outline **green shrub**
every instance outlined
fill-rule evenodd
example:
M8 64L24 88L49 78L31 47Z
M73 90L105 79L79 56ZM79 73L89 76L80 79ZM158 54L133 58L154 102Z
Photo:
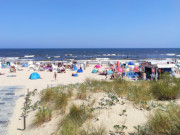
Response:
M65 91L65 89L64 91L60 90L60 88L64 89L65 87L66 86L59 86L57 87L49 88L44 90L43 92L42 90L41 97L41 103L42 103L46 106L51 107L53 109L62 109L63 113L64 112L68 102L68 100L72 95L72 91L70 90Z
M68 103L68 98L69 98L68 94L66 94L62 92L58 92L56 96L54 98L55 105L56 109L62 109L63 113L64 112L66 107Z
M36 125L40 125L44 123L45 122L50 121L52 116L52 111L48 108L43 107L39 108L39 109L35 116L35 120L34 121Z
M61 122L61 126L62 124L60 131L56 134L59 135L80 135L78 133L79 129L79 125L78 124L73 122L73 121L68 118L65 119L65 120Z
M77 123L81 126L85 121L91 117L91 112L90 111L86 106L82 105L80 106L72 105L72 108L71 106L70 111L68 117L73 121Z
M151 84L151 91L155 98L157 98L159 100L166 100L175 99L176 97L180 92L180 79L177 79L167 74L165 74L160 77L163 78L157 81L153 81Z
M144 86L144 85L135 86L137 85L129 87L127 95L128 100L134 101L136 103L142 102L146 102L152 99L153 98L151 93L150 92L149 88L145 87Z
M165 111L160 110L156 110L153 114L149 116L147 124L142 128L141 127L139 131L139 135L179 135L180 133L180 108L179 106L174 104L171 104L166 107Z
M41 101L44 102L48 102L52 100L52 98L53 100L57 92L57 90L53 88L49 88L44 90L41 92Z
M105 129L106 128L100 127L97 128L93 127L88 127L88 129L86 130L84 129L79 131L79 135L107 135L107 133Z
M76 98L80 99L85 100L87 96L87 88L85 84L81 84L78 90L78 92Z
M82 105L80 106L72 105L72 108L71 106L69 114L65 117L65 119L60 122L60 132L57 134L62 135L79 135L80 129L79 129L86 120L91 118L91 116L92 116L90 111L86 106Z

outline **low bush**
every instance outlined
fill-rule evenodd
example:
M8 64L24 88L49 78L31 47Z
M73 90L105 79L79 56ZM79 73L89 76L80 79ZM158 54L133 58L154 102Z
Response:
M43 107L39 108L39 109L35 116L35 120L34 121L36 125L40 125L44 123L45 122L50 121L52 116L52 111L48 108Z
M85 100L87 96L87 89L86 85L83 84L82 83L78 89L78 91L76 97L76 98L80 99Z
M47 88L49 89L45 89L45 90L41 92L41 101L44 102L48 102L52 100L52 98L53 100L57 92L57 87L56 89L54 88Z
M138 135L179 135L180 133L180 107L177 105L170 103L172 104L168 105L164 111L160 110L156 110L153 114L149 116L147 124L145 126L138 129Z
M60 122L60 132L57 134L62 135L79 135L80 129L80 128L82 125L86 120L91 118L91 116L92 116L90 111L86 106L82 105L80 106L72 105L71 109L70 107L70 111L69 113L65 118L65 119Z
M79 135L107 135L107 133L105 129L106 128L100 127L97 128L93 127L88 127L88 129L87 130L83 129L80 131L79 130Z
M41 97L41 103L52 108L53 109L60 109L64 112L65 109L67 105L68 101L68 100L72 95L72 91L68 90L66 91L60 90L60 86L56 87L50 88L44 90L43 92L42 90ZM65 87L61 87L62 89Z
M151 91L155 98L157 98L159 100L168 100L175 99L176 97L180 92L180 79L177 79L172 76L170 76L170 75L166 73L166 75L165 73L162 77L161 75L162 80L161 78L160 80L151 82Z

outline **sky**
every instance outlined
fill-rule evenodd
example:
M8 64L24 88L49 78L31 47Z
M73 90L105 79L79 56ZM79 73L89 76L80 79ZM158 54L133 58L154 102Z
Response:
M180 0L0 0L0 48L180 48Z

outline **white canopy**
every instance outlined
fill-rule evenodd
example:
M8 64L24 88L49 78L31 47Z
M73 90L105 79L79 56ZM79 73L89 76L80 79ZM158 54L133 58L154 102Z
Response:
M175 64L156 64L158 68L174 68L175 66Z

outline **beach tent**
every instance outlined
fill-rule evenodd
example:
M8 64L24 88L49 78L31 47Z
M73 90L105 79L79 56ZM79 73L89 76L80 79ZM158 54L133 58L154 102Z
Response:
M77 73L82 73L83 71L81 68L77 70Z
M135 64L131 61L127 63L129 64L127 65L133 65Z
M25 63L21 65L23 66L21 67L27 67L29 66Z
M98 70L94 69L93 68L92 73L97 73L97 71Z
M71 75L77 77L78 76L77 72L76 74L73 74Z
M95 65L95 68L100 68L100 65Z
M76 76L77 78L78 75L75 71L74 73L73 71L72 76Z
M29 79L33 80L40 79L40 75L36 72L35 72L31 74L29 78Z

